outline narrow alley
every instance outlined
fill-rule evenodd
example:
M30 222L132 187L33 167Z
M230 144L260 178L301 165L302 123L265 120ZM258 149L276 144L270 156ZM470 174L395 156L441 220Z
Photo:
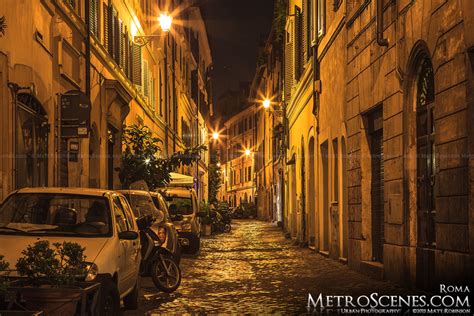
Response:
M200 256L183 258L181 264L183 280L179 289L171 294L159 292L149 278L141 278L140 309L136 311L128 311L125 315L148 315L168 313L178 314L189 313L253 313L262 314L277 313L286 314L305 313L309 294L360 295L375 292L387 294L400 294L404 290L388 282L376 281L350 269L346 265L327 258L312 251L292 244L291 240L285 239L281 230L270 223L253 220L236 220L233 224L233 231L229 234L225 234L203 239Z

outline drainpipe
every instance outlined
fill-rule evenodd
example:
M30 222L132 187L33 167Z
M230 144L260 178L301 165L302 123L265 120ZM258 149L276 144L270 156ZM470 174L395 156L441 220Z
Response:
M377 5L376 12L376 24L377 30L376 32L377 42L379 46L388 46L389 44L387 39L383 37L384 28L383 9L383 0L377 0L376 7Z

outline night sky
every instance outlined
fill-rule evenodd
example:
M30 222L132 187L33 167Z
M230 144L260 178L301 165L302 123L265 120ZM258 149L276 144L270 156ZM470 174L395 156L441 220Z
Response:
M252 81L255 71L255 65L259 43L266 38L270 31L273 14L274 0L203 0L200 4L206 24L210 41L214 65L213 85L214 101L223 93L229 89L237 90L239 81ZM218 108L218 104L214 102L214 106Z

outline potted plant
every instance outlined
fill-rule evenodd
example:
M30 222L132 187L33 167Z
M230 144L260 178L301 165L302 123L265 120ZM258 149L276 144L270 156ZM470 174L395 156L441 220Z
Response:
M26 308L30 310L42 310L47 315L72 315L76 312L77 303L80 299L82 293L80 288L74 286L78 276L84 276L86 273L84 249L79 244L70 242L56 243L51 248L49 241L38 241L33 245L29 245L26 249L21 252L23 256L19 258L16 264L16 268L19 275L25 277L25 283L21 290L21 294L26 302Z
M201 203L200 208L199 216L201 219L201 230L205 236L210 236L212 232L212 220L210 216L210 208L209 204L205 203Z

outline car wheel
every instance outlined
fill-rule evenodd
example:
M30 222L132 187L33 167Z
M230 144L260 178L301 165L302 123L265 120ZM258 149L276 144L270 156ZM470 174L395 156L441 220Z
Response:
M157 260L152 264L151 271L152 280L156 287L162 291L167 293L171 293L175 291L179 286L181 282L181 271L179 267L171 256L163 256L162 258Z
M109 279L101 282L101 304L100 313L102 316L106 316L121 315L120 304L120 295L117 286L113 280Z
M139 291L140 288L139 283L138 277L137 276L137 281L132 292L125 296L123 300L124 306L126 310L134 310L138 309Z

